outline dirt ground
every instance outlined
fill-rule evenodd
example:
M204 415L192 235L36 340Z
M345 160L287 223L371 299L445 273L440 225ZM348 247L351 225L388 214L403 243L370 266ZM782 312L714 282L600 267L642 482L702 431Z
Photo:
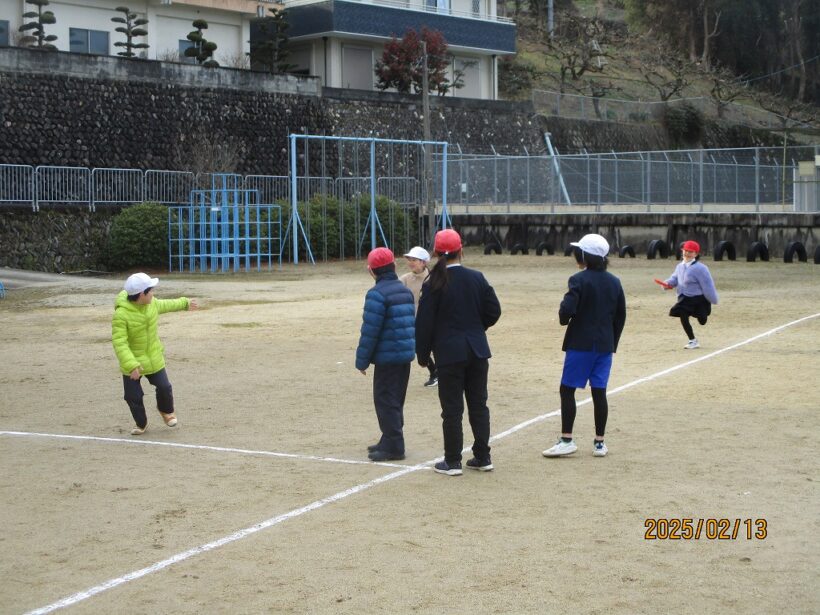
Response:
M469 250L464 263L482 270L496 290L504 313L491 331L490 401L495 471L448 478L431 472L429 463L443 453L437 390L422 387L427 370L414 366L405 409L407 460L394 465L367 463L365 447L377 439L370 378L353 369L364 294L371 282L362 263L289 266L255 275L161 275L157 297L198 297L202 310L162 315L160 326L181 424L167 429L153 410L146 435L134 437L109 336L113 301L123 280L19 273L0 269L7 296L0 301L0 613L63 608L78 613L665 613L820 613L820 439L816 421L820 404L820 267L810 264L707 262L722 298L706 328L695 328L703 348L688 352L680 325L666 314L674 298L651 282L672 272L672 260L613 259L610 270L623 280L629 316L610 384L609 456L594 459L591 404L580 405L575 433L580 451L567 459L542 458L560 430L557 389L563 359L557 307L574 267L571 257L484 255ZM647 519L703 519L700 539L646 540ZM709 539L713 519L741 520L736 538Z

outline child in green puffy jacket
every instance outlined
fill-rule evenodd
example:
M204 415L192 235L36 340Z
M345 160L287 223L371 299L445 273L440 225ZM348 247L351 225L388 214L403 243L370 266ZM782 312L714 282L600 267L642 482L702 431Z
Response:
M172 427L177 425L171 384L165 370L164 348L158 336L158 315L167 312L198 309L196 301L184 297L166 300L153 298L153 289L159 282L158 278L150 278L146 273L135 273L126 280L123 291L117 296L112 324L112 342L123 376L124 398L128 405L136 425L131 431L131 435L142 435L147 427L147 418L143 398L144 394L140 382L143 375L156 389L157 407L166 425Z

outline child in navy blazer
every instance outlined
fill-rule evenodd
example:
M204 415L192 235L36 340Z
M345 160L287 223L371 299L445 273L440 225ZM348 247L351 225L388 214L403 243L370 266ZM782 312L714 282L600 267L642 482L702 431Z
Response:
M444 460L434 466L436 472L452 476L461 475L463 441L462 420L466 398L469 419L474 438L472 450L474 457L467 462L467 467L481 471L493 470L489 447L490 421L487 397L488 360L491 355L485 330L494 325L500 317L501 309L494 290L480 272L462 266L462 242L457 232L447 228L435 234L434 250L438 260L422 288L416 320L416 351L419 364L423 367L429 363L431 353L435 356L445 452Z
M566 352L560 388L562 431L561 437L553 447L543 451L544 457L559 457L574 453L578 450L572 435L576 413L575 390L590 384L594 410L595 432L593 455L603 458L608 452L604 439L608 410L606 391L612 363L625 323L625 296L619 279L606 271L609 245L605 238L597 234L588 234L572 245L580 248L584 269L569 278L568 289L559 307L559 322L567 327L562 348Z

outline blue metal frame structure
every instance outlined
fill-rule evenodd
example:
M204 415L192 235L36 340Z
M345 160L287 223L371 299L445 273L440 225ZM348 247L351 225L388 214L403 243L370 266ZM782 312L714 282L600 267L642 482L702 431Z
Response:
M214 174L211 179L212 186L211 190L191 190L189 205L169 207L168 221L169 227L169 271L174 271L175 264L179 270L221 272L255 269L259 271L264 263L269 270L275 257L281 267L281 206L260 204L258 191L239 189L240 176L229 174Z

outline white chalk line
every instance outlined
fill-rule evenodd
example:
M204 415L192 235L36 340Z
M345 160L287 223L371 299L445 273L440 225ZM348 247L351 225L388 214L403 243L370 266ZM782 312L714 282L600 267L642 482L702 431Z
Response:
M701 362L772 335L782 330L805 321L815 318L820 317L820 312L812 315L806 316L777 327L748 339L701 356L691 360L635 380L607 391L608 397L638 385L646 383ZM490 438L490 442L500 439L546 419L560 414L560 409L532 418ZM588 397L577 402L578 406L592 403L592 398Z
M410 466L403 469L365 483L360 484L325 498L313 502L305 506L274 517L214 541L198 546L146 567L107 581L91 588L77 593L46 606L30 611L26 615L42 615L72 605L115 587L161 570L174 564L241 539L288 520L337 501L403 475L423 468L423 466Z
M439 458L400 470L358 485L241 530L212 542L185 551L147 567L110 580L30 612L25 615L43 615L72 605L130 581L138 579L200 554L239 540L255 533L371 488L377 485L428 467L443 458ZM795 320L722 349L701 356L697 358L638 379L608 391L608 395L615 394L644 383L648 382L764 338L802 322L819 317L819 313ZM548 418L560 414L560 409L530 419L494 436L490 440L495 441ZM590 403L591 397L578 402L579 405Z
M78 440L92 441L150 446L163 446L167 447L233 453L255 456L263 456L335 463L342 464L379 466L395 468L403 468L410 467L406 464L398 464L386 462L378 462L299 454L243 449L239 448L202 445L134 439L46 433L0 430L0 435L15 436L22 436Z

